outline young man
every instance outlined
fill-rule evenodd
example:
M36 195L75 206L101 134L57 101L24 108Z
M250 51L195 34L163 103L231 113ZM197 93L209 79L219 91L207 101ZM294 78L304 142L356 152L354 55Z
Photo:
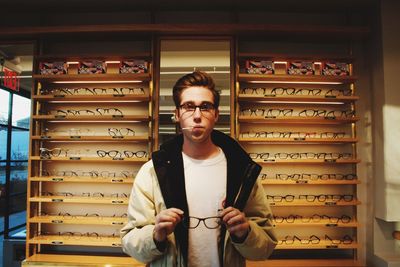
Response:
M219 96L212 79L208 74L196 71L179 79L173 89L173 96L176 107L175 117L182 130L182 134L162 145L159 151L153 153L152 160L143 165L136 177L132 192L128 209L128 224L121 230L123 251L142 262L148 263L152 266L227 267L245 267L245 259L256 260L268 259L277 242L272 229L270 209L266 201L262 186L257 181L249 195L243 212L233 207L244 182L244 177L248 177L248 167L256 165L242 148L232 139L224 134L213 129L219 115ZM257 177L260 170L252 176Z

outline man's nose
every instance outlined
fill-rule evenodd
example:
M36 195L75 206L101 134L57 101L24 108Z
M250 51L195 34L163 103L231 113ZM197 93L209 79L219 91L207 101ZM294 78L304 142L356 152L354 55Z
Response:
M200 108L201 107L196 106L194 111L193 113L193 117L196 118L201 118L202 114Z

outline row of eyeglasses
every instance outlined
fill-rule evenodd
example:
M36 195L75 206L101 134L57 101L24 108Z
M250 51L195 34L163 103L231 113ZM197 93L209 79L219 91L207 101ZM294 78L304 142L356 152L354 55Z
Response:
M94 110L86 109L76 110L72 109L62 110L61 109L46 111L40 111L39 114L44 115L64 116L62 117L70 116L105 116L109 115L114 116L122 116L124 115L122 111L120 109L116 108L97 108Z
M127 217L127 213L119 214L114 214L110 216L102 216L96 213L76 214L73 215L67 212L52 213L41 211L40 213L39 211L39 216L45 217L50 216L54 216L61 217L64 219L82 219L95 218L101 220L105 218L125 218Z
M38 231L40 232L35 232L34 236L56 236L61 237L65 239L72 239L79 240L83 238L87 238L95 240L98 240L104 238L116 238L120 236L119 233L108 234L108 235L104 234L100 234L96 232L74 232L70 231L58 232L54 232Z
M90 170L92 171L74 170L51 170L53 171L46 170L42 170L41 172L41 176L50 177L50 176L65 177L76 177L97 179L118 178L126 179L129 178L135 178L136 174L136 172L126 171L128 170L118 172L104 171Z
M60 196L65 197L77 197L106 198L129 198L130 194L122 193L117 193L105 194L101 192L85 192L81 193L63 192L52 192L44 191L42 192L41 192L40 196L48 196L53 197L51 196L58 197Z
M145 94L145 90L143 88L139 87L138 88L134 87L130 87L108 88L91 88L85 87L83 88L62 88L46 89L42 89L40 90L40 94L45 95L116 95L121 96L129 94L140 95L141 95Z
M269 95L273 96L280 95L303 96L327 96L325 97L334 96L350 96L354 93L349 89L334 89L326 90L323 94L321 89L313 89L287 88L279 87L271 88L259 87L257 88L244 88L240 90L240 94L246 94Z
M305 173L297 173L289 174L277 173L274 177L270 177L265 173L260 173L258 177L262 180L268 179L287 180L297 181L302 180L352 180L356 180L358 175L350 173L348 174L330 173L325 174Z
M324 152L318 153L312 152L290 153L286 153L282 152L273 154L268 152L265 152L261 153L248 153L251 159L259 159L269 161L267 160L284 159L322 159L327 160L348 159L352 159L354 156L350 153L328 153Z
M245 132L240 133L240 136L244 138L343 138L347 135L346 134L345 132L319 132L321 133L313 132L293 132L289 131L285 132L271 131L272 132L261 131L255 132L257 131L247 131Z
M353 201L354 197L353 195L349 195L345 194L344 195L336 194L329 194L311 195L302 194L297 196L293 195L266 195L266 196L268 200L272 200L274 202L292 202L296 199L301 200L305 200L309 202L316 202L314 201L322 202L331 201L335 202L342 201L349 202Z
M315 235L312 235L308 238L300 238L295 235L291 236L287 236L283 239L278 240L278 245L284 244L289 245L296 244L294 243L307 244L318 244L321 242L321 238ZM332 245L347 244L351 244L353 243L353 239L348 235L344 235L342 238L338 239L332 238L325 234L324 239L324 240L328 242Z
M269 109L259 108L245 108L240 110L240 115L245 116L253 116L260 117L258 116L273 117L288 117L292 116L305 117L317 117L334 118L339 117L343 118L347 118L355 116L355 110L334 110L312 109L306 109L299 111L295 115L293 109L279 109L273 108Z
M113 159L134 158L143 158L147 157L147 151L135 151L123 150L125 151L111 150L108 151L104 150L96 150L97 157L103 158L108 157ZM78 157L82 155L80 150L73 150L62 148L55 148L51 149L42 147L40 149L40 157L43 159L49 159L52 157ZM85 150L85 156L89 154L94 154L89 150Z
M97 133L93 130L88 128L73 128L62 130L45 128L44 131L44 135L51 136L51 135L68 136L93 136ZM116 137L134 136L137 134L136 133L133 129L124 127L118 128L116 128L112 127L114 128L108 128L107 131L109 136Z
M323 221L327 221L330 223L340 223L338 222L346 223L350 223L352 219L350 216L344 215L339 216L341 217L335 216L331 216L323 214L324 215L314 214L310 216L295 215L291 214L287 216L273 216L273 221L276 223L281 223L285 222L290 223L300 222L305 223L310 223L310 222L314 223Z

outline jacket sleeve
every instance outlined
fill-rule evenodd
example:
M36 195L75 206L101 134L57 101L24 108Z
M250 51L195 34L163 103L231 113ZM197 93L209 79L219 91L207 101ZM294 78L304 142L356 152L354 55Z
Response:
M247 219L249 220L250 228L249 234L243 243L236 243L232 242L238 252L245 258L249 260L265 260L270 256L277 243L277 239L274 232L272 222L272 214L261 183L258 179L251 193L244 210Z
M128 209L128 222L121 230L122 245L123 251L137 260L146 263L153 261L162 256L164 254L158 250L153 240L153 232L155 221L155 217L159 210L163 208L161 202L156 200L159 197L161 197L161 193L157 190L158 186L153 166L152 161L150 161L142 166L135 179L130 197Z

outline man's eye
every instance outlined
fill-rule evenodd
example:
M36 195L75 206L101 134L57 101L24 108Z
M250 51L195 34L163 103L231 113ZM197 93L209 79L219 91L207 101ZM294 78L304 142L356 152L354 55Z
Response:
M208 103L205 103L201 105L200 108L202 111L208 111L214 108L213 105L212 105Z
M191 111L195 110L196 106L191 104L184 104L183 107L185 110Z

